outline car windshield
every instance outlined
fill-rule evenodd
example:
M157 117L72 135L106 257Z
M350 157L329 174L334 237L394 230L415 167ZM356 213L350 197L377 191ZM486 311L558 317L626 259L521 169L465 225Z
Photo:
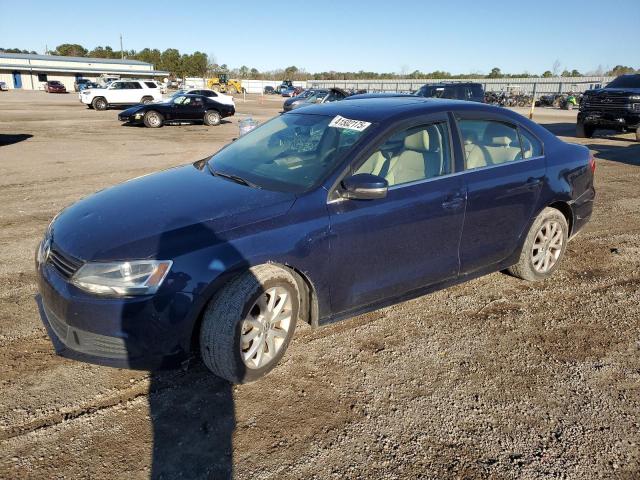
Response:
M325 178L361 137L363 132L372 125L366 122L348 122L336 123L338 117L308 114L287 114L273 119L238 139L214 155L209 161L209 166L213 173L218 172L239 177L252 184L265 189L299 193L309 190ZM348 128L337 126L338 124L347 126Z
M640 75L623 75L625 76L620 76L615 79L607 85L607 88L640 88Z
M298 94L297 98L307 98L313 94L315 92L311 90L304 90Z
M419 95L426 97L435 98L454 98L454 87L434 86L424 86L419 90Z
M323 99L328 95L328 91L322 91L320 92L315 92L308 96L305 101L309 103L313 103L317 101L319 101Z

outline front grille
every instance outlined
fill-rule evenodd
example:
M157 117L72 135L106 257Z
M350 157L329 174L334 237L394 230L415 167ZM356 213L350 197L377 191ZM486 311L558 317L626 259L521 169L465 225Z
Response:
M47 261L51 265L65 278L67 279L71 278L82 265L82 261L62 252L53 245L52 244Z
M605 96L588 96L584 98L582 106L585 108L605 110L622 110L630 108L630 101L627 95L607 95Z

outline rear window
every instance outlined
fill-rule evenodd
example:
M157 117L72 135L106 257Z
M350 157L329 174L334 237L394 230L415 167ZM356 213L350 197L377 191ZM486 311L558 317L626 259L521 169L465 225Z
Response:
M150 88L154 89L159 87L153 82L144 82L147 87Z

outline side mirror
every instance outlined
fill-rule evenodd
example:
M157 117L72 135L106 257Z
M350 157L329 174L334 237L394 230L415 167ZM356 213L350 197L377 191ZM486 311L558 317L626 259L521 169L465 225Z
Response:
M388 183L386 179L376 175L363 173L354 175L343 180L341 184L342 186L341 197L349 199L354 199L369 200L382 198L386 197L388 189Z

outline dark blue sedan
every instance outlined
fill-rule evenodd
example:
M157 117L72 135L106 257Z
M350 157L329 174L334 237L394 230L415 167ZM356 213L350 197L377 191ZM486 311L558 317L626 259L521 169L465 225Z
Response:
M174 365L197 354L215 374L234 382L252 381L267 373L281 359L299 320L315 327L411 298L492 272L506 270L525 280L542 281L556 270L570 238L582 229L592 214L595 162L587 148L562 142L545 129L513 112L477 103L405 97L354 100L307 107L277 117L230 144L210 158L137 179L106 189L63 210L52 222L36 254L41 315L59 355L114 366L151 369Z

